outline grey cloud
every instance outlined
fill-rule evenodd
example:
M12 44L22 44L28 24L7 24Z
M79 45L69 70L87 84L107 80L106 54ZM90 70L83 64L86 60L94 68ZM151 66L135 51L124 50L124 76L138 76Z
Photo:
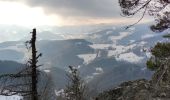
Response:
M38 6L43 7L46 13L54 13L59 14L63 16L67 16L69 17L73 16L88 17L116 17L120 16L119 13L120 13L118 5L118 0L25 0L25 4L26 3L31 6L36 7Z

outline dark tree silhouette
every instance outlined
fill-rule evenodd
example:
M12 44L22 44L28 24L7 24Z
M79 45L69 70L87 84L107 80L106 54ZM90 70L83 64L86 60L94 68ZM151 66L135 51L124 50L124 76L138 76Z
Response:
M152 56L151 57L147 62L147 65L148 69L152 70L156 70L161 66L163 65L161 64L165 64L164 63L168 58L169 60L170 54L169 50L170 52L170 43L166 42L164 43L158 43L154 46L155 47L151 49Z
M37 57L36 43L35 45L36 41L36 29L33 29L33 32L31 32L32 34L32 38L28 43L32 46L30 46L32 49L32 59L30 59L31 71L32 69L31 73L32 81L32 87L31 85L32 89L32 97L31 95L32 99L33 100L38 100L37 84L37 78L38 80L37 75L38 77L37 73L37 69L38 65L37 67L38 58L41 56L41 52Z
M127 27L128 28L136 24L140 21L142 20L145 15L146 14L147 14L154 17L156 22L156 24L151 26L151 30L155 32L161 32L169 28L170 28L170 0L119 0L120 8L121 6L122 15L127 16L133 16L138 13L140 12L144 13L143 14L139 20L135 23Z
M65 91L65 96L66 100L86 100L85 97L86 99L85 94L85 87L86 89L85 85L82 80L77 69L71 66L69 66L70 72L67 76L68 76L70 84L67 85Z
M42 54L41 53L37 55L36 44L36 29L33 29L33 32L31 32L32 36L31 40L26 42L26 45L28 49L31 49L32 55L31 59L29 59L29 60L23 69L19 72L15 74L9 74L1 75L0 78L1 85L0 90L0 95L10 96L13 95L20 95L25 97L26 96L30 96L31 98L31 100L38 100L38 93L37 89L38 75L39 70L38 72L37 68L42 65L37 65L38 61L38 58L42 56Z

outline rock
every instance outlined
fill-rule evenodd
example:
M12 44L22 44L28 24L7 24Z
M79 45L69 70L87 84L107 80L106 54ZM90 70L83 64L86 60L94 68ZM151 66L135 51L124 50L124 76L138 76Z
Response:
M170 61L165 61L164 65L163 65L157 70L155 72L151 80L140 79L138 80L125 82L121 84L117 87L99 94L98 99L99 100L170 100L170 65Z

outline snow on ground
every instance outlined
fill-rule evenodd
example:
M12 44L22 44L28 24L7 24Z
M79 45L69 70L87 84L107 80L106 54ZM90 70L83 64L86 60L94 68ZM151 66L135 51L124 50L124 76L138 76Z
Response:
M141 42L132 44L131 45L127 45L123 46L125 45L110 44L94 44L89 46L92 48L98 50L107 50L108 52L107 56L110 57L114 57L118 60L122 60L127 61L132 63L136 63L140 62L143 58L144 57L139 57L135 54L130 51L136 47L142 47L148 42L142 41ZM146 53L146 55L148 58L150 54L148 53ZM129 54L126 52L131 52Z
M97 49L109 49L107 48L113 45L111 44L93 44L88 46L92 47L90 48Z
M92 39L101 38L102 36L98 34L93 34L90 38Z
M136 41L134 40L129 40L130 43L134 43Z
M117 41L122 39L132 34L135 29L136 28L132 28L131 30L130 28L131 32L120 32L118 36L111 36L110 39L111 39L113 43L111 44L96 44L88 45L92 48L96 50L104 50L108 51L108 52L107 56L110 57L114 57L118 60L122 60L127 61L132 63L136 63L140 62L143 58L144 57L139 57L139 56L132 52L129 51L132 51L132 49L136 48L137 47L144 48L144 45L148 43L144 41L141 41L137 43L136 44L135 40L129 40L130 44L128 45L119 45L118 46ZM84 56L79 56L80 58L84 58L84 59L86 63L90 61L88 59L88 55ZM150 34L149 35L145 35L142 37L141 38L143 39L148 38L153 36L155 35ZM151 55L147 52L146 55L148 57ZM110 32L109 30L107 34L110 34ZM92 58L95 59L95 57ZM127 53L129 52L130 52L131 53Z
M45 71L44 69L44 72L49 73L52 71L46 69Z
M146 34L142 36L141 39L145 39L150 38L155 36L155 34Z
M134 33L132 32L120 32L118 36L111 36L110 39L113 43L116 43L118 39L119 40L120 40Z
M142 41L137 45L142 46L143 46L148 43L144 41Z
M116 60L121 61L126 61L132 63L138 63L145 58L141 57L140 57L133 53L134 52L128 52L130 53L126 53L119 55L120 56L116 57Z
M14 96L0 96L0 100L23 100L23 98L22 97L17 95L12 95Z
M137 44L127 45L127 46L112 44L94 44L89 46L94 49L100 49L98 50L102 49L101 50L103 49L108 50L108 55L106 56L110 57L115 56L116 57L123 53L124 53L131 50L135 47L137 46Z
M84 64L88 64L94 60L96 58L97 54L81 54L76 56L78 56L78 57L84 60Z
M135 29L135 27L130 27L129 30L134 31Z
M95 78L93 77L97 77L96 76L104 73L103 69L101 67L97 67L96 69L95 67L95 72L91 74L93 75L88 75L85 79L85 80L87 83L92 80Z
M55 92L56 96L60 96L64 95L64 89L62 89L58 91L56 89Z
M134 44L126 46L118 45L112 46L116 48L113 50L108 50L108 57L117 56L118 56L123 53L129 51L127 50L132 50L136 45L137 44Z
M96 68L96 72L103 73L103 69L101 67L97 67L99 68Z
M151 52L148 51L145 53L147 58L150 58L152 56Z
M59 34L59 36L61 36L64 40L71 39L83 39L87 37L87 35L85 34Z
M104 72L102 68L101 67L97 67L99 68L96 68L96 72L92 74L94 75L98 75L103 73Z

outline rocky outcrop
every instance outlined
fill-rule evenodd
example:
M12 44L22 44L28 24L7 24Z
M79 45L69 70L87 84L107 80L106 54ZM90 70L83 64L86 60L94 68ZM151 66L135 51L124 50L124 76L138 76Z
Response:
M121 84L117 87L111 90L103 92L104 93L99 94L99 97L98 95L97 100L170 100L170 61L168 60L169 61L165 61L163 65L157 70L155 72L153 75L151 80L140 79L138 80L125 82Z

